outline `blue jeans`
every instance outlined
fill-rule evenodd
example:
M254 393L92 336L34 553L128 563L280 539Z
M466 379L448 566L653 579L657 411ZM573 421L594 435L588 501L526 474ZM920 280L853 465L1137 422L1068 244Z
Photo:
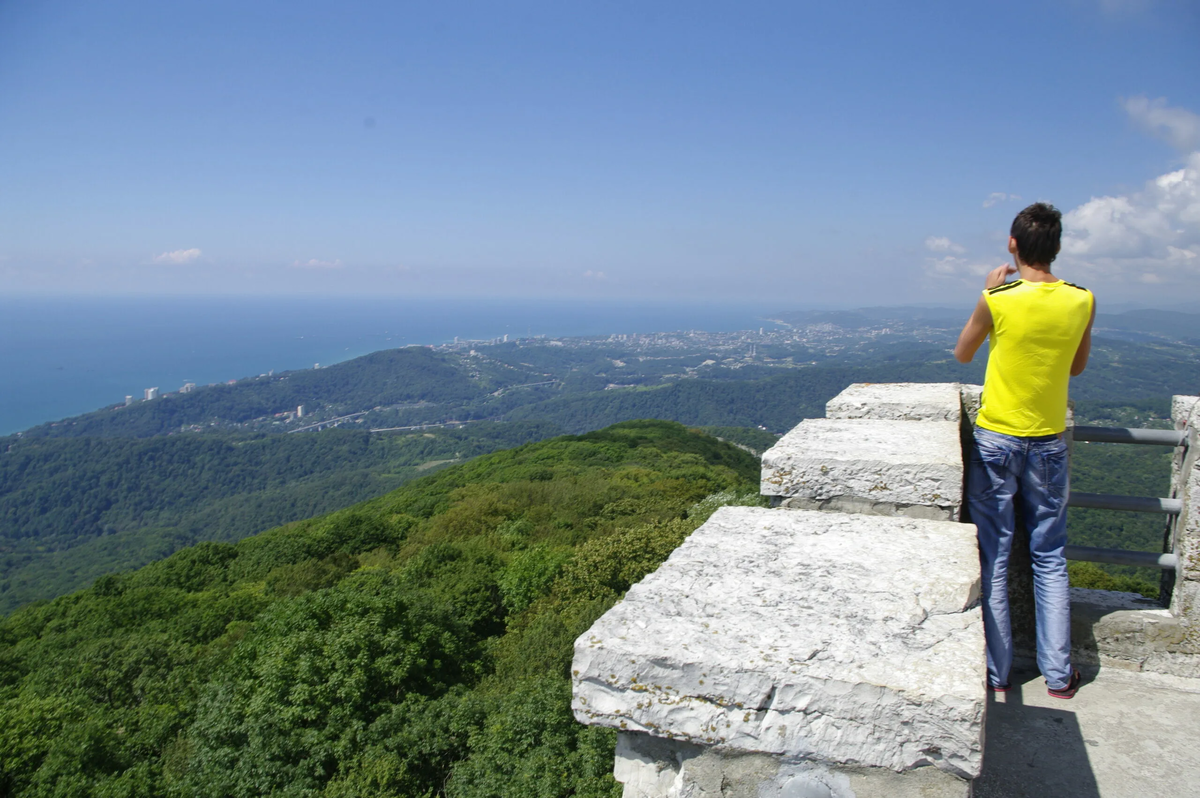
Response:
M1066 443L1058 436L1015 437L976 427L967 478L967 499L972 521L977 526L982 570L982 595L989 684L998 686L1007 685L1013 657L1007 583L1009 558L1015 531L1017 506L1029 535L1036 611L1037 663L1050 688L1061 689L1067 686L1071 673L1069 584L1064 550L1066 543L1066 506L1069 493Z

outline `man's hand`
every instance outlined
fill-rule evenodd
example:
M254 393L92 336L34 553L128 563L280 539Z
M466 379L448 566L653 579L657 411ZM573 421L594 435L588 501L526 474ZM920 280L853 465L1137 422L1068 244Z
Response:
M985 289L989 289L997 287L1005 283L1008 276L1017 272L1018 270L1013 264L1004 264L990 271L985 279Z

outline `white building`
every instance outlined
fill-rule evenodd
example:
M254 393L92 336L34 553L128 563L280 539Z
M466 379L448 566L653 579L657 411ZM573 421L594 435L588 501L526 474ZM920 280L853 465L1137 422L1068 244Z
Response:
M160 389L156 387L144 389L144 399L148 401L153 400L159 398L160 393Z
M195 383L191 382L186 382L181 388L179 392L182 394L186 394L192 392L196 387Z

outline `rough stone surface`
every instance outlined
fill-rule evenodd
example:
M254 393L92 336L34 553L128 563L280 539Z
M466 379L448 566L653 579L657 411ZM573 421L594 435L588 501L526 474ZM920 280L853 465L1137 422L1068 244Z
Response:
M900 509L919 505L940 510L947 520L957 520L962 501L962 450L958 423L919 421L806 419L762 456L761 494L809 500L816 508L833 499L854 499L882 515L896 515Z
M901 772L878 768L856 768L832 766L810 761L792 761L776 756L749 753L653 737L645 734L625 732L618 735L614 776L624 785L623 798L879 798L967 798L970 793L970 782L930 767Z
M981 405L982 386L970 384L961 384L959 385L963 411L966 415L969 422L974 425Z
M947 520L952 514L942 507L922 505L910 505L873 501L852 496L840 496L821 500L805 497L772 497L772 506L788 509L815 510L833 512L896 516L919 519L934 520Z
M1172 483L1171 496L1182 500L1182 512L1171 521L1171 536L1173 548L1179 557L1171 597L1171 613L1181 621L1183 638L1181 649L1188 653L1200 652L1200 433L1200 397L1176 395L1172 401L1172 416L1176 430L1188 430L1189 446L1177 450L1172 462ZM1200 674L1200 663L1194 663L1190 668ZM1178 665L1181 657L1171 658L1170 665Z
M1200 462L1193 462L1183 475L1178 479L1179 488L1175 495L1183 500L1183 510L1175 520L1176 551L1179 555L1179 564L1176 575L1179 580L1200 580Z
M929 764L967 778L980 772L984 701L984 641L978 601L979 571L974 527L966 524L831 513L726 507L719 510L656 570L575 642L573 708L578 721L743 751L776 754L838 764L907 770Z
M826 404L826 417L830 419L860 419L959 422L962 416L962 404L959 385L955 383L858 383L850 385Z
M1200 396L1182 395L1176 395L1172 397L1172 418L1179 429L1182 424L1194 425L1193 418L1200 409Z
M1200 676L1194 665L1181 667L1178 658L1184 644L1184 628L1178 619L1156 601L1129 593L1072 588L1071 592L1072 648L1072 663L1078 665L1099 665L1135 671L1145 670L1170 673L1181 676Z

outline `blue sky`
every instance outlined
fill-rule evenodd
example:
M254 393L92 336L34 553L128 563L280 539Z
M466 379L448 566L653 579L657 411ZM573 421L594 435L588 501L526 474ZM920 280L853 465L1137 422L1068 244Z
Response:
M1067 236L1056 272L1118 301L1170 304L1200 300L1200 10L1185 0L1042 0L1036 3L888 2L805 3L609 2L273 3L45 2L0 2L0 294L322 294L631 297L642 299L775 299L803 305L971 301L986 268L1004 262L1007 227L1016 211L1032 200L1051 200L1067 214Z

